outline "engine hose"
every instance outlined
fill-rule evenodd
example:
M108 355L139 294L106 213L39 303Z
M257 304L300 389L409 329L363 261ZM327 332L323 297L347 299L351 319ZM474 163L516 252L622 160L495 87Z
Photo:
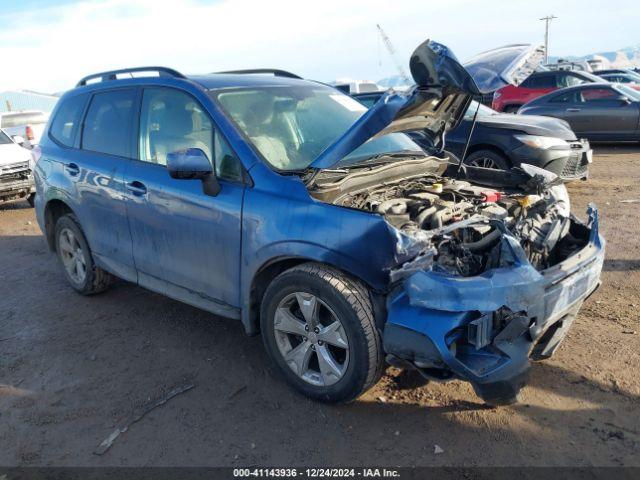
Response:
M391 212L397 214L401 213L405 213L407 208L407 203L411 201L410 199L402 198L396 198L394 199L386 200L382 202L378 205L377 210L379 213L384 214L388 213L392 208L398 206L403 212Z
M476 252L485 249L498 239L501 235L501 231L495 228L493 231L485 236L481 239L475 242L465 243L460 244L465 248L472 252Z
M416 223L422 228L423 228L424 224L432 214L433 215L437 210L438 209L434 206L423 209L416 218Z

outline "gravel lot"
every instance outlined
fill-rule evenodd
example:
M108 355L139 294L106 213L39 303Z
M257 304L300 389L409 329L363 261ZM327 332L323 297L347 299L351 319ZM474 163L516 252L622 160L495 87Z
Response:
M640 462L640 203L620 203L623 199L640 201L640 146L597 146L590 180L570 185L574 212L581 216L590 200L600 206L603 233L608 241L603 285L585 304L566 341L552 360L534 365L531 383L523 392L521 404L495 410L484 407L469 386L459 381L411 389L410 380L392 368L377 386L353 404L338 407L317 404L300 397L285 386L267 360L260 338L246 338L239 323L217 317L125 283L93 298L80 297L67 286L57 260L49 253L27 202L0 206L0 457L0 465L112 466L383 465L636 465ZM117 438L107 452L98 456L93 451L110 434L173 388L191 384L196 386L150 412ZM434 454L435 444L445 451Z

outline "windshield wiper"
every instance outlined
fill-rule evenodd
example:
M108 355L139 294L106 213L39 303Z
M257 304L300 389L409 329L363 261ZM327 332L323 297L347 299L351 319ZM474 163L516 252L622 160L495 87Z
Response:
M320 172L341 173L348 174L351 170L367 168L372 168L390 163L392 163L394 158L402 158L411 159L428 157L424 152L411 150L409 151L403 151L377 154L360 159L357 163L349 164L330 169L314 169L306 174L303 179L304 184L308 187L311 187L314 183L317 176ZM375 161L386 157L390 159L386 161Z

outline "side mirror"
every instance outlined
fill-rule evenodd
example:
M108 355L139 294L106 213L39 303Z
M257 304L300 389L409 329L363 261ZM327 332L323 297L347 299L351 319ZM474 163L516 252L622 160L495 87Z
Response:
M630 105L631 104L631 100L627 97L623 97L620 99L622 104L626 105Z
M14 142L20 145L23 145L25 142L25 138L19 135L13 135L12 138Z
M167 167L170 177L177 179L198 179L202 180L204 193L211 196L216 196L221 190L210 161L204 152L198 148L189 148L167 154Z

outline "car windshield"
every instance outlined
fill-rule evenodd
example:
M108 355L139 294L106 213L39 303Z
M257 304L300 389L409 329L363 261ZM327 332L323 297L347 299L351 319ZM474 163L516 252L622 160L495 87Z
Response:
M627 72L621 75L621 77L626 79L630 82L636 83L640 83L640 75L633 72Z
M0 144L9 144L13 143L9 136L2 131L0 129Z
M306 168L329 146L344 134L348 128L366 112L367 108L349 96L322 85L306 85L292 86L288 85L230 89L210 92L268 163L278 170L301 170ZM345 157L337 166L343 167L386 154L403 153L425 155L421 148L404 134L394 133L370 140Z
M486 106L475 101L472 101L466 111L464 115L464 120L471 120L474 118L476 111L479 106L478 115L477 113L478 118L490 116L498 114L496 111Z

